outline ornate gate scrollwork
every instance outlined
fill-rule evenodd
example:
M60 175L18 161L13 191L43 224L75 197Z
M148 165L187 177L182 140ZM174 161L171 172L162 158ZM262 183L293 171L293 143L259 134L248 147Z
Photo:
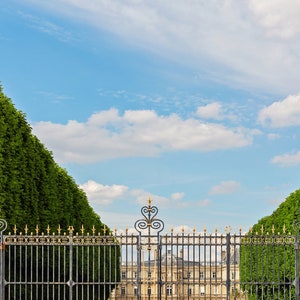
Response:
M155 206L151 206L151 200L149 197L148 202L148 206L145 206L141 208L141 213L144 217L144 219L140 219L136 221L134 226L136 230L137 230L140 234L142 230L148 229L148 230L150 234L151 229L156 230L158 234L159 233L164 229L164 223L162 220L155 218L158 213L158 208Z

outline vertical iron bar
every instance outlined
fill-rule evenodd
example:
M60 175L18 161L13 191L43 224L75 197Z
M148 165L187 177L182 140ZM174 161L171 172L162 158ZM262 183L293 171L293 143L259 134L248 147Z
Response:
M16 275L17 271L16 267L17 261L17 257L16 246L14 246L14 261L13 259L14 265L14 278L13 293L13 297L16 297L16 292L17 294L16 287L17 278Z
M206 298L206 292L207 276L207 242L206 229L204 232L204 241L203 245L204 257L204 280L203 284L200 288L200 294L204 293L205 300Z
M111 265L112 259L112 249L113 245L110 245L109 248L109 256L108 265L109 271L109 275L108 279L109 283L108 295L110 295L111 291L111 284L113 280L112 279L112 263Z
M92 290L92 298L95 299L95 286L94 282L96 281L95 278L95 259L96 261L95 254L95 246L92 246L92 279L93 283ZM94 235L93 233L93 237L94 239Z
M21 286L22 276L22 246L20 246L19 249L19 296L20 300L22 300L21 297L21 292L22 284Z
M27 245L25 245L25 272L24 270L25 274L25 279L24 277L25 285L24 291L25 293L25 300L27 300L28 299L27 292L28 287L27 276L28 263L27 252L28 248L27 250Z
M229 300L230 300L230 288L231 284L230 273L230 255L231 257L230 248L230 233L229 231L226 235L226 299Z
M97 265L98 271L98 298L101 299L101 289L100 285L101 281L101 246L99 246L97 247L98 251L98 261Z
M81 281L83 280L84 276L84 248L82 245L80 248L81 250ZM84 299L84 287L81 283L81 299ZM79 246L77 246L78 247L79 249Z
M30 289L30 300L33 300L33 283L32 285L33 279L33 271L34 273L33 267L34 263L33 265L33 245L30 245L30 257L31 255L30 264L30 280L31 284Z
M137 248L137 280L138 296L138 300L141 300L141 277L140 279L141 273L141 261L142 263L141 254L142 251L141 246L141 232L138 239ZM126 290L126 295L127 293L127 288Z
M79 276L78 272L79 266L79 256L78 251L79 253L79 248L77 245L75 252L75 259L76 263L75 268L75 278L76 282L79 282ZM75 290L76 295L75 299L78 300L79 294L79 289L78 285L76 285Z
M0 295L1 299L4 299L4 252L4 245L2 241L2 231L1 233L1 240L0 257Z
M47 299L49 299L50 287L49 285L50 281L50 247L48 243L46 250L47 254L47 273L46 271L47 275L47 287L46 289Z
M56 261L55 256L55 247L56 246L52 245L52 255L53 259L52 264L52 299L55 299L55 284L54 284L55 282L55 264L56 266L58 266L57 262L56 265L55 262Z
M9 251L8 258L9 256L8 263L8 281L11 282L12 275L11 274L12 267L11 266L11 255L12 257L11 245L9 245ZM8 288L8 299L12 298L11 297L11 285L9 285Z
M5 279L5 267L4 269L5 263L5 247L3 239L3 233L7 227L7 223L5 220L1 219L0 220L0 298L4 300L5 296L5 287L4 283Z
M105 266L106 260L106 248L107 250L106 242L105 242L104 248L103 259L103 280L104 284L103 287L104 285L103 291L104 299L106 299L106 275L107 277L106 268L106 264ZM107 239L105 236L105 241L106 241L107 241Z
M73 290L73 237L72 230L70 230L69 239L70 237L69 248L69 300L72 300L73 298L73 294L72 296Z

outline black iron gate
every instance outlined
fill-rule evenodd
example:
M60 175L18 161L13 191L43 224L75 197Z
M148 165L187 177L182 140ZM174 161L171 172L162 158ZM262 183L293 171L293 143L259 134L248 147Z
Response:
M135 222L133 231L126 230L123 234L116 232L110 235L97 233L95 228L90 234L83 230L76 234L71 226L64 234L59 227L53 234L49 227L45 233L40 233L38 227L33 234L25 227L25 234L17 233L16 227L13 233L5 235L6 223L3 219L0 223L1 238L0 251L0 299L79 299L137 299L141 300L160 299L293 299L299 300L299 235L272 233L231 234L229 227L223 235L216 231L208 235L207 231L186 233L183 227L179 234L171 230L169 234L164 234L164 222L157 218L158 209L148 200L148 205L141 208L142 218Z

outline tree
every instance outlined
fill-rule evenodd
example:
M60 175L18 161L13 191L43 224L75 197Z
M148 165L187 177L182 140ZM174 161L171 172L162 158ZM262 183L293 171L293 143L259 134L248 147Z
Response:
M62 231L68 231L69 226L74 226L74 233L79 232L83 224L86 232L90 232L94 226L97 232L103 233L105 228L106 234L110 234L110 229L102 223L100 218L89 204L85 193L78 186L70 175L55 162L50 151L46 149L36 136L34 136L24 114L15 108L11 100L5 96L0 85L0 218L5 219L8 224L7 232L14 232L16 227L19 232L28 227L30 232L35 230L37 224L41 232L46 232L49 227L55 232L59 225ZM114 248L111 253L117 262L119 259L119 248ZM112 271L118 274L118 267ZM102 259L104 264L108 263Z
M294 249L295 238L299 233L300 228L296 226L299 221L300 197L300 190L297 190L288 196L285 201L269 216L264 217L257 222L241 244L241 256L240 273L242 282L249 282L244 287L249 293L253 292L251 282L256 282L256 294L265 299L274 299L274 294L280 295L289 293L294 294L294 288L293 284L295 276L295 247Z

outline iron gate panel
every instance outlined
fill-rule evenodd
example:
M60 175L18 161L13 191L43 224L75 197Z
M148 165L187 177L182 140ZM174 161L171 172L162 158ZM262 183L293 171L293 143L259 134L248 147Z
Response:
M141 212L143 217L135 222L135 230L131 233L127 230L123 234L116 231L111 235L96 234L94 229L91 234L74 234L72 226L67 232L51 234L49 228L46 234L32 233L18 234L16 229L13 234L3 235L7 225L4 219L0 221L1 242L0 251L0 299L42 299L79 299L116 299L138 300L171 299L273 299L299 299L299 237L288 234L241 234L231 234L229 227L224 234L216 232L209 234L205 231L201 233L185 233L184 229L179 233L163 233L164 225L163 221L157 218L158 209L149 202L147 206L142 207Z
M28 236L18 235L3 236L3 240L5 247L4 256L4 284L3 299L107 299L113 288L117 285L119 281L117 273L112 270L119 270L119 245L117 240L112 236L73 236L71 231L69 235L60 235L56 236L44 235L32 235Z

